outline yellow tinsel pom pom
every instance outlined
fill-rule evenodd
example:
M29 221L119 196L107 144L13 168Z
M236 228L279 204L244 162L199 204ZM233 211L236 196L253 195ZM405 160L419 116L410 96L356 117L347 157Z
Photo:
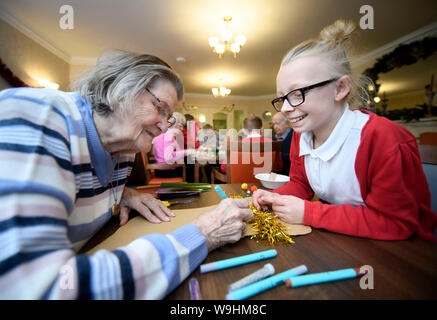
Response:
M258 241L263 241L272 246L276 244L281 243L287 244L288 243L293 244L294 242L291 237L287 233L287 229L284 224L281 223L276 215L270 210L258 210L255 206L251 205L249 207L254 214L253 218L250 220L248 222L256 232L250 239L255 239Z
M256 233L250 237L258 241L263 241L267 244L273 246L280 243L287 244L293 244L294 242L292 238L288 235L286 226L280 222L278 217L270 210L258 210L254 205L249 205L249 207L252 211L255 216L246 223L250 224ZM234 194L229 196L231 198L243 198L242 196Z

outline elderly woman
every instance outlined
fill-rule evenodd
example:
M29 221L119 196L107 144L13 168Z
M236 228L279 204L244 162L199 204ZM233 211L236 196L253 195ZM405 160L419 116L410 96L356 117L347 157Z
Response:
M38 299L42 298L69 299L155 299L164 297L176 287L204 260L208 252L226 243L238 241L245 227L244 221L252 216L245 200L225 200L213 209L200 215L192 222L169 234L155 234L142 237L123 247L113 251L100 250L93 255L77 254L82 245L114 215L120 214L121 225L127 221L129 211L134 208L150 221L174 215L156 199L124 187L133 163L133 153L150 151L153 138L166 131L173 121L172 114L184 94L180 79L165 62L153 56L116 51L100 57L91 73L80 81L77 92L62 92L48 89L22 88L0 91L0 241L2 249L0 255L0 299Z

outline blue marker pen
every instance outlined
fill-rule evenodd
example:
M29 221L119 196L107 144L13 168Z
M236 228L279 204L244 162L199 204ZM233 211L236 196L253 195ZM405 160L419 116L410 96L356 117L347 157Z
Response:
M232 291L226 295L226 300L243 300L250 297L260 293L274 287L284 283L286 279L298 276L307 272L307 268L304 264L297 267L278 274L265 279L242 288Z
M204 273L228 268L257 261L266 259L274 257L277 255L277 251L273 249L268 250L252 254L242 256L223 260L218 261L200 265L200 273Z
M227 197L227 196L223 190L222 190L220 186L216 185L215 184L215 189L216 191L222 199L226 199Z
M301 276L296 277L285 280L287 287L294 288L309 285L340 280L354 278L365 274L365 272L360 272L360 268L349 268L345 269L327 272L318 273Z

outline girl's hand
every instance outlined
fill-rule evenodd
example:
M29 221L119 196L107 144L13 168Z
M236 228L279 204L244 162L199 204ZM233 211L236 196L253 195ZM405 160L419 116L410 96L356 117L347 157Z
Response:
M258 210L262 209L266 209L270 207L271 207L271 203L267 201L264 200L264 196L265 196L269 194L275 195L273 194L280 195L275 193L261 189L257 189L253 194L251 200L252 198L252 203Z
M263 190L257 190L254 194L256 197L256 203L262 205L260 206L264 208L269 206L273 211L279 218L285 222L293 224L303 224L304 215L305 201L295 196L281 195ZM251 201L254 203L254 200Z

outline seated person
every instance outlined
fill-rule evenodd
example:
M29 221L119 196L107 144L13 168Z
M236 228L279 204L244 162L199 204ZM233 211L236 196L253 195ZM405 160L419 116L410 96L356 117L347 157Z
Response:
M248 135L247 130L246 131L243 127L237 134L237 136L238 140L242 140L243 139Z
M183 135L182 130L186 122L184 115L178 112L174 112L173 117L177 120L169 129L166 133L162 133L153 140L153 149L156 163L161 164L166 164L183 163L183 160L186 153L183 147ZM182 167L176 167L178 168L166 169L155 169L155 177L182 177Z
M262 119L254 115L252 115L246 118L245 117L243 124L245 134L246 133L245 137L241 140L242 142L251 141L260 141L258 142L272 141L272 139L263 137L262 134ZM220 170L224 173L226 173L226 161L225 161L220 165Z
M281 156L278 162L278 173L284 175L289 175L290 167L290 149L293 131L289 126L289 121L281 112L277 112L272 118L272 123L275 134L273 140L278 141L283 141L281 148Z
M382 240L406 240L415 233L423 239L437 242L434 233L437 227L437 217L431 208L431 196L422 166L415 136L401 125L361 108L369 98L361 95L367 92L366 78L359 78L351 67L350 52L352 42L350 38L356 27L353 22L338 20L333 24L324 28L318 38L305 41L289 51L282 61L276 80L278 98L272 100L272 105L286 116L294 129L290 155L291 161L290 182L272 191L256 190L252 196L252 204L258 208L271 208L280 219L288 223L305 225L351 236ZM315 193L321 201L311 201Z
M197 149L200 145L198 141L197 140L197 134L200 128L200 125L198 121L190 114L185 114L185 121L186 119L182 132L183 132L184 140L184 149L193 148Z
M213 149L214 151L218 150L220 146L220 142L224 139L218 132L216 132L210 124L205 124L202 130L199 134L198 138L200 143L200 148L205 149Z

